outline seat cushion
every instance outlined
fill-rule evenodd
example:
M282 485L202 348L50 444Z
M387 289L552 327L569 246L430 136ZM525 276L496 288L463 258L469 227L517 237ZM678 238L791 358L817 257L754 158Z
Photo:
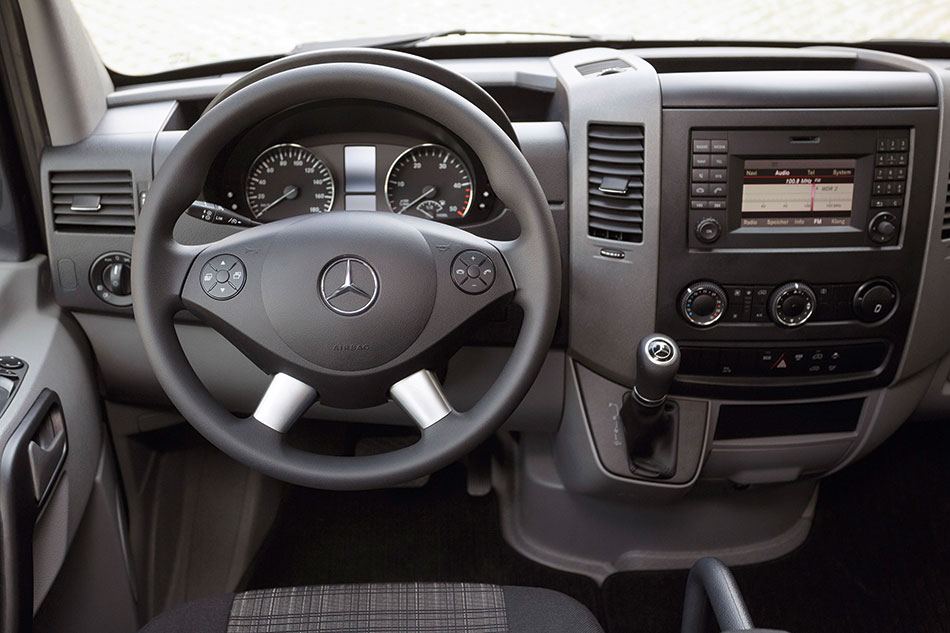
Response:
M431 632L494 633L602 633L595 618L583 605L563 594L545 589L468 583L382 583L278 588L253 591L199 600L179 606L156 618L143 629L142 633L373 633Z

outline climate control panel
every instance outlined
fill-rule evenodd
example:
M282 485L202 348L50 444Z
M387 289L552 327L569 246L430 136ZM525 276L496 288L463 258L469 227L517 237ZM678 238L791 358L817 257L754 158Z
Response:
M882 322L893 313L898 301L898 288L889 280L877 279L860 284L819 284L811 285L801 281L791 281L777 286L720 284L705 280L691 284L682 291L679 301L680 314L690 325L700 328L707 328L717 325L753 323L771 324L787 328L799 327L807 322L824 322L858 320L867 323Z

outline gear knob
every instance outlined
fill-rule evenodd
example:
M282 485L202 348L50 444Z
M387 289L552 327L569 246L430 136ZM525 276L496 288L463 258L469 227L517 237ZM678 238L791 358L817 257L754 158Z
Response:
M664 401L674 378L679 368L681 356L676 342L671 338L662 334L655 333L646 336L638 343L636 355L637 359L636 382L633 392L634 397L642 404L648 406L660 406Z

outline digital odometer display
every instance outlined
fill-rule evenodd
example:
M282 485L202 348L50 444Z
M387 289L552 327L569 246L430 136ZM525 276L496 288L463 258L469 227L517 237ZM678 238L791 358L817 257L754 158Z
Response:
M741 227L850 227L853 204L856 161L852 159L790 160L747 160L744 164L741 209Z

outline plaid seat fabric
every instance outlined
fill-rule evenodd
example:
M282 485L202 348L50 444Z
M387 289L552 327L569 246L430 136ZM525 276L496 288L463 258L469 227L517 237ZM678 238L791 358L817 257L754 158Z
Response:
M504 592L500 586L468 583L409 583L391 584L374 584L295 587L257 590L234 596L226 633L404 633L412 632L508 633L508 625Z

